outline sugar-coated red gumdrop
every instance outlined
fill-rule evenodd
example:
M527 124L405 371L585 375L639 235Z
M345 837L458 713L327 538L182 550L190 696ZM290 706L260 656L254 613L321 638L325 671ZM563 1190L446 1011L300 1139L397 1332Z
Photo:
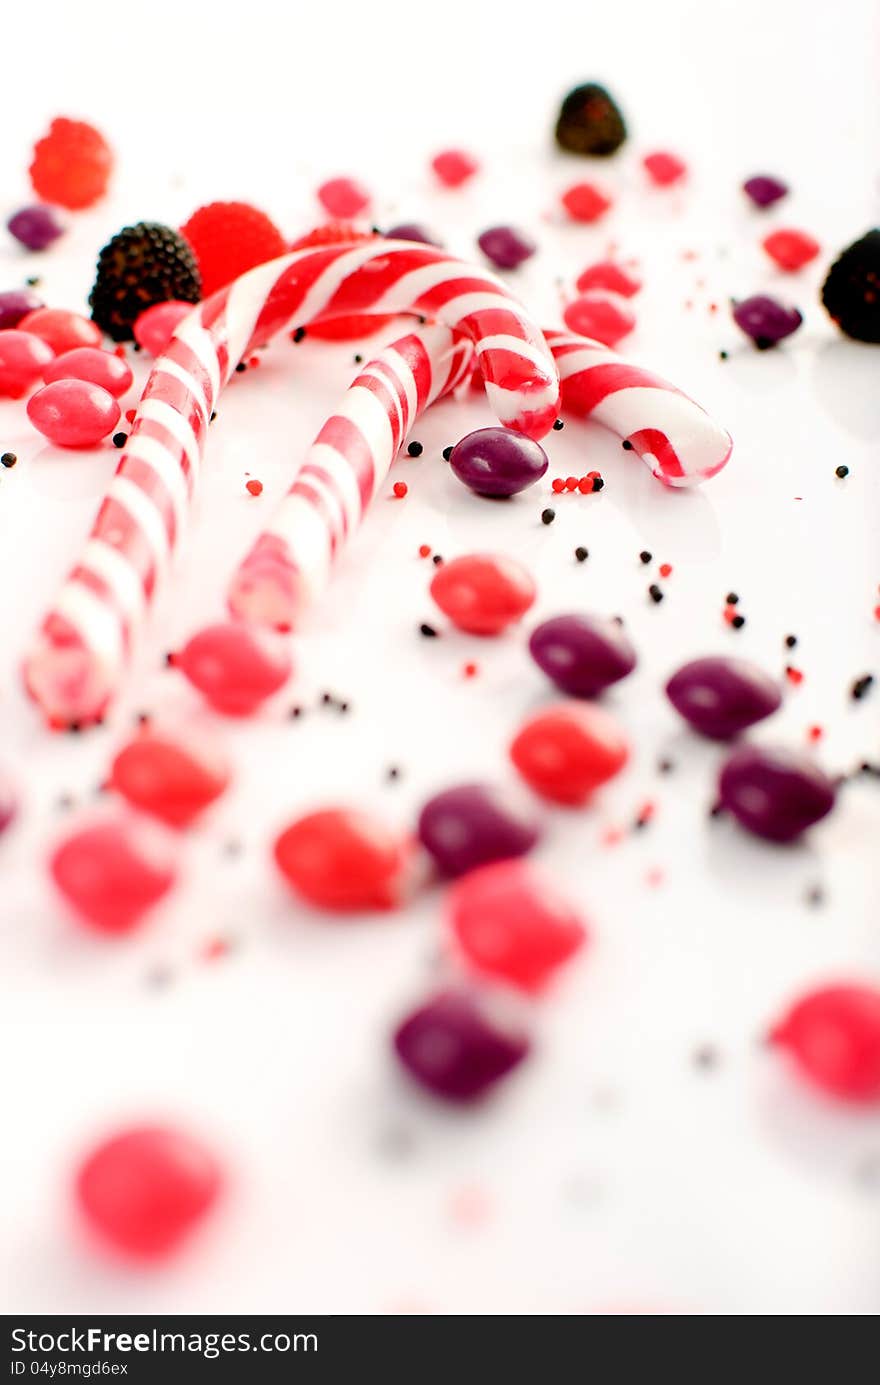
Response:
M317 197L324 209L331 217L344 219L354 217L364 212L370 206L371 194L359 183L350 177L339 177L324 182L317 190Z
M479 163L471 154L459 149L450 149L441 152L432 158L431 165L438 179L446 186L452 188L460 187L479 171Z
M400 901L405 881L409 850L405 840L385 827L371 814L344 808L330 808L309 813L290 824L274 842L274 857L289 885L308 902L324 909L339 911L394 908Z
M124 934L136 926L144 914L170 890L177 877L170 846L155 826L143 821L121 818L96 822L76 829L61 841L52 854L49 863L50 872L59 890L85 923L99 932L110 934Z
M202 282L202 296L206 298L251 268L285 254L286 244L281 232L265 212L245 202L213 202L196 210L179 230L191 247L198 263Z
M174 300L154 304L137 318L133 327L134 339L142 349L154 357L158 356L166 347L181 321L193 310L193 304Z
M561 201L569 216L574 220L585 223L593 223L604 215L612 205L611 199L596 185L584 181L571 186L561 195Z
M550 801L570 806L580 806L587 802L595 789L618 773L627 761L629 753L627 744L617 724L609 714L595 705L571 702L559 704L530 718L520 729L510 746L510 757L519 772L534 791Z
M52 349L56 356L82 346L99 347L102 341L101 331L93 322L81 315L68 310L43 307L28 313L18 324L19 330L29 332L43 339Z
M361 339L382 330L393 321L393 315L350 314L309 324L307 330L308 337L328 341L344 341ZM358 230L347 221L335 221L316 228L290 245L290 250L295 250L347 243L357 244L373 239L373 233Z
M52 120L48 133L36 143L30 168L31 182L38 195L47 202L75 210L91 206L104 194L113 166L112 150L98 130L87 123L62 117Z
M455 882L448 895L448 921L460 949L467 961L478 971L503 980L531 993L541 989L555 970L577 952L587 938L586 930L576 911L527 863L520 860L504 860L473 870Z
M128 1128L97 1146L78 1169L75 1185L76 1200L91 1230L116 1251L135 1258L161 1257L175 1251L216 1201L222 1186L221 1171L213 1155L198 1141L178 1130L157 1126Z
M93 446L113 431L120 418L120 407L116 399L101 386L79 379L58 379L40 389L29 400L27 406L28 417L36 429L56 445L68 447L84 447Z
M634 296L641 290L642 282L637 276L612 261L603 261L591 265L584 269L575 282L579 294L594 290L608 290L627 298Z
M94 347L77 347L54 358L43 374L47 383L68 379L82 380L99 386L116 398L125 394L133 383L133 373L126 360L113 353Z
M820 250L820 244L807 233L799 230L786 228L774 231L761 242L765 251L781 269L794 273L816 258Z
M284 644L278 637L235 622L224 622L207 627L193 636L172 662L203 695L210 705L223 714L233 716L248 716L285 684L292 672L292 661Z
M652 182L661 187L670 186L682 180L687 174L687 165L679 156L667 151L658 151L647 155L642 160L643 166Z
M181 828L186 826L223 793L230 780L229 767L217 756L194 745L190 737L184 744L158 731L148 728L138 734L117 753L111 768L108 784L134 806L159 818L171 826Z
M880 1100L880 989L862 984L842 984L819 988L802 996L771 1030L771 1040L784 1047L810 1082L830 1095L852 1101L871 1102Z
M0 330L0 397L21 398L37 381L42 379L45 371L54 358L51 347L39 338L16 328Z
M571 331L613 347L633 330L636 324L635 316L624 300L614 293L598 291L589 291L566 305L563 315L565 324Z
M535 601L536 585L527 570L514 559L498 555L476 554L461 557L439 566L430 586L431 595L440 608L458 628L468 633L482 635L495 635L522 617Z

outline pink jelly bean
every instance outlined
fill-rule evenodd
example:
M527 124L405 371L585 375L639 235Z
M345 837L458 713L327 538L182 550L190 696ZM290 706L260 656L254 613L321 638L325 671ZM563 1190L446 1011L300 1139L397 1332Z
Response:
M62 380L76 379L100 386L114 397L119 398L126 393L133 383L133 373L127 362L113 353L94 347L78 347L64 353L54 359L44 373L46 383Z
M0 395L19 399L40 379L53 359L52 348L39 338L19 329L0 330Z
M643 285L637 277L614 262L604 261L592 264L583 270L576 281L576 288L580 294L593 290L608 290L629 298L638 293Z
M35 428L52 442L63 447L88 447L96 444L114 429L120 417L120 406L109 392L100 386L80 379L59 379L43 387L28 401L27 414Z
M276 637L253 631L243 624L228 622L207 627L194 635L173 659L173 663L202 694L214 709L228 716L251 716L262 702L280 689L292 673L292 663L284 643Z
M625 301L617 294L592 291L578 297L565 307L563 317L566 325L571 331L600 342L609 347L613 347L634 329L637 320Z
M18 324L20 330L31 333L47 342L56 355L83 346L101 346L101 331L93 322L79 314L67 310L42 307L27 314Z
M165 348L182 319L193 310L193 304L174 300L170 300L152 306L140 315L134 323L133 331L135 340L140 347L154 357L158 356Z
M351 178L342 177L329 180L320 186L317 191L317 197L325 211L333 218L348 219L363 213L370 203L371 199L369 192L361 185Z

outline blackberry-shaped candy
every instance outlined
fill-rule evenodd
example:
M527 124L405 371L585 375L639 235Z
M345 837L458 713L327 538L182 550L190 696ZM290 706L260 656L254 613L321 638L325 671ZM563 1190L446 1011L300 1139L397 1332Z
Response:
M880 229L873 229L843 251L829 271L822 288L821 296L824 307L844 334L856 340L880 344Z
M622 113L608 91L599 84L588 83L577 87L568 93L562 104L555 131L557 144L567 151L582 155L605 156L613 154L625 141L627 133Z
M195 258L188 244L175 230L158 223L143 222L121 229L100 252L96 278L89 300L94 322L115 341L132 339L134 322L148 308L158 303L173 300L195 303L201 298L201 278Z

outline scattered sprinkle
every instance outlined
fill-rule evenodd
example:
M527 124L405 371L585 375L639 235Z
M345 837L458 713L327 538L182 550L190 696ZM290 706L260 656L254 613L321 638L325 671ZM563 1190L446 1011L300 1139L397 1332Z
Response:
M661 588L656 584L651 584L648 589L648 593L654 603L658 604L664 600L664 594Z
M587 548L578 545L574 551L575 559L580 563L586 561L589 556L589 552Z
M393 493L396 498L404 498L408 492L408 488L405 482L399 481L394 483L393 488Z
M541 514L541 520L544 525L548 525L552 523L556 516L556 512L551 508L545 508Z
M423 445L417 441L411 441L407 447L407 452L409 456L415 458L421 456L423 452Z
M839 479L843 479L849 474L849 470L848 466L842 464L835 468L835 474Z
M246 490L253 496L259 496L263 490L263 483L256 479L251 479L246 482Z

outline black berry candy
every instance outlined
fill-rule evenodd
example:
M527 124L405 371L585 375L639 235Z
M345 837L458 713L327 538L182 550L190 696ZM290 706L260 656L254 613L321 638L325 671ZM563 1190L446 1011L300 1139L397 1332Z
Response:
M93 321L115 341L132 339L134 322L148 307L170 300L196 303L201 298L201 279L197 263L187 242L174 230L158 223L141 223L121 229L100 252L95 283L89 299Z
M844 334L856 340L880 344L880 229L873 229L843 251L829 271L822 288L822 301L828 313Z
M627 131L621 111L607 90L596 83L586 83L569 92L562 104L555 131L557 144L567 151L582 155L605 156L613 154L625 142Z

